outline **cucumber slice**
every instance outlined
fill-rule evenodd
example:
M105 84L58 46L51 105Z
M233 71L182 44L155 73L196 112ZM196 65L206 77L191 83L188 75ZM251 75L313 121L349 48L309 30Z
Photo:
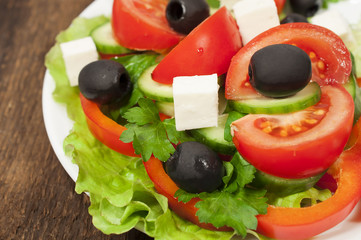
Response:
M174 103L172 102L164 102L156 101L155 103L159 111L159 112L171 117L174 117Z
M152 79L151 74L156 66L156 65L145 70L142 74L138 80L138 86L139 88L144 94L147 97L154 100L164 102L173 102L173 89L172 85L162 84L157 82Z
M306 108L315 104L320 100L321 96L321 90L318 84L314 82L311 82L302 90L296 94L290 97L286 98L270 98L261 96L261 97L253 99L247 99L234 101L230 101L230 104L233 109L239 112L245 113L266 114L273 114L288 113L298 111Z
M295 179L290 179L282 178L267 174L261 171L257 170L255 174L255 178L250 185L256 188L260 188L268 190L267 192L276 194L278 196L283 197L288 195L297 193L305 191L313 187L325 173L325 172L316 175L309 178Z
M91 32L91 36L99 52L105 54L124 54L132 52L131 50L126 48L122 46L117 43L113 36L111 24L112 23L108 22L98 27Z
M197 141L202 143L206 145L215 151L222 154L229 155L233 155L236 150L235 146L234 146L233 142L229 142L224 139L224 130L225 126L228 116L228 114L223 114L218 117L218 127L210 127L206 128L196 129L190 131L192 135Z
M357 84L355 76L352 72L347 83L343 84L344 88L348 91L354 100L355 100L356 94L356 84Z

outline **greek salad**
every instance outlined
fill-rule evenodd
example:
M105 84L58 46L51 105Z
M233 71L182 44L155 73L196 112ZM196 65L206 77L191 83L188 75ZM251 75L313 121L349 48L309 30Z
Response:
M361 89L361 18L353 23L338 11L334 0L316 1L286 0L243 0L233 1L205 0L115 0L111 2L111 14L87 18L80 17L74 20L71 26L57 36L57 43L46 56L45 64L56 84L52 96L56 102L65 104L68 116L74 123L63 144L63 150L79 168L76 183L76 193L89 193L91 204L89 210L95 226L106 234L121 234L135 227L155 239L226 239L254 237L258 239L308 239L335 227L349 215L361 198L361 120Z

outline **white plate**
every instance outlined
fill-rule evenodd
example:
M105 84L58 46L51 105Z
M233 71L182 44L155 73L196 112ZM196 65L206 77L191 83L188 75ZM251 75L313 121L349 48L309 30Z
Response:
M52 97L52 93L55 87L55 84L51 76L47 70L44 79L42 101L43 114L46 130L51 144L59 160L66 171L75 182L78 174L78 166L72 163L70 158L65 155L63 149L63 141L64 139L72 128L73 123L67 116L65 106L56 103ZM335 227L313 238L315 240L361 240L361 206L359 203L350 216L344 221ZM90 18L101 14L110 15L113 0L96 0L86 8L79 16ZM361 0L347 0L348 4L344 2L340 5L332 4L332 8L340 6L342 7L342 13L351 21L357 21L354 19L360 19L361 13Z

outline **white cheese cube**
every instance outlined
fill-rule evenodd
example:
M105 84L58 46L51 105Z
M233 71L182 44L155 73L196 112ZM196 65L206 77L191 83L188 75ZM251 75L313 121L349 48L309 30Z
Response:
M175 77L173 80L173 88L174 108L176 128L177 131L217 126L218 124L218 88L219 90L217 75L216 73L211 75L193 76L187 76Z
M348 24L342 15L335 9L333 10L328 10L316 15L311 19L311 23L320 26L324 27L332 31L341 37L344 42L347 43L351 43L355 41L354 37L350 28Z
M357 0L349 0L347 1L340 1L333 3L334 2L329 2L328 7L330 9L337 9L337 10L345 19L351 25L359 23L361 20L361 1Z
M60 44L60 45L63 56L64 61L67 75L71 86L78 86L78 77L80 72L84 66L94 61L98 60L98 55L95 43L94 42L91 37L87 37L63 43Z
M233 9L233 5L239 1L240 0L220 0L220 5L222 6L226 6L227 9L231 10Z
M274 0L239 0L233 7L234 14L237 22L244 46L255 37L261 33L280 24L276 6Z

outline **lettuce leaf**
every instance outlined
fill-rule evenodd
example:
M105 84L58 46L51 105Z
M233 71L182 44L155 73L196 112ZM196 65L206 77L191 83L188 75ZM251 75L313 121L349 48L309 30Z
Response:
M90 19L80 18L75 19L70 27L58 35L56 44L45 57L45 65L54 79L56 86L53 96L55 101L66 105L68 117L74 121L73 129L64 142L64 150L80 168L75 189L77 193L89 193L91 204L88 211L93 218L93 225L106 234L120 234L135 228L156 239L229 239L235 234L231 232L221 232L205 230L189 222L182 219L168 209L167 198L157 193L143 166L141 159L122 155L106 147L94 137L88 129L85 118L80 104L78 87L71 87L65 72L65 66L60 49L59 43L88 36L93 29L110 20L106 17L102 16Z
M309 190L284 197L279 197L275 195L270 194L267 196L269 199L268 203L275 206L282 207L298 208L306 206L314 205L321 201L324 201L332 196L332 194L330 190L326 189L321 190L314 188L310 188Z
M359 79L361 76L361 20L359 23L351 26L352 31L356 41L355 43L348 45L348 46L350 50L353 54L355 58L356 70L356 75Z
M71 87L65 73L65 66L58 43L88 36L93 29L110 20L106 17L102 16L90 19L77 18L67 30L59 34L55 45L46 56L45 64L56 83L56 88L53 94L55 101L66 105L69 118L74 121L74 127L64 142L64 150L79 167L79 173L75 189L77 193L89 193L91 204L88 211L93 218L94 226L106 234L119 234L128 231L134 227L157 239L231 239L235 232L220 232L203 229L179 217L169 210L166 198L155 191L153 183L148 177L140 158L128 157L120 154L108 148L101 143L89 132L80 103L78 87ZM227 165L229 174L225 179L227 189L237 190L232 186L242 186L252 179L252 169L243 169L246 179L237 179L232 182L231 173L241 167ZM229 213L233 218L225 220L227 214L222 213L218 216L225 215L220 221L229 221L233 225L237 225L237 217L241 216L240 212L248 211L253 212L264 212L257 206L264 206L264 202L258 203L249 203L253 208L247 207L238 209ZM309 199L310 194L301 193L293 198L298 200L283 199L281 204L296 205L294 203L299 201L301 194ZM316 193L316 201L324 199L328 193ZM244 195L257 194L243 191L237 192L239 198L245 198ZM201 218L212 220L213 216L206 216L210 212L200 212ZM221 199L233 206L232 200L223 194ZM207 205L204 209L212 207L212 202L205 199L202 204ZM249 219L251 228L255 227L254 219ZM267 239L262 236L251 232L259 239ZM275 197L273 203L280 200ZM129 71L136 71L137 67ZM135 76L140 72L134 72Z

